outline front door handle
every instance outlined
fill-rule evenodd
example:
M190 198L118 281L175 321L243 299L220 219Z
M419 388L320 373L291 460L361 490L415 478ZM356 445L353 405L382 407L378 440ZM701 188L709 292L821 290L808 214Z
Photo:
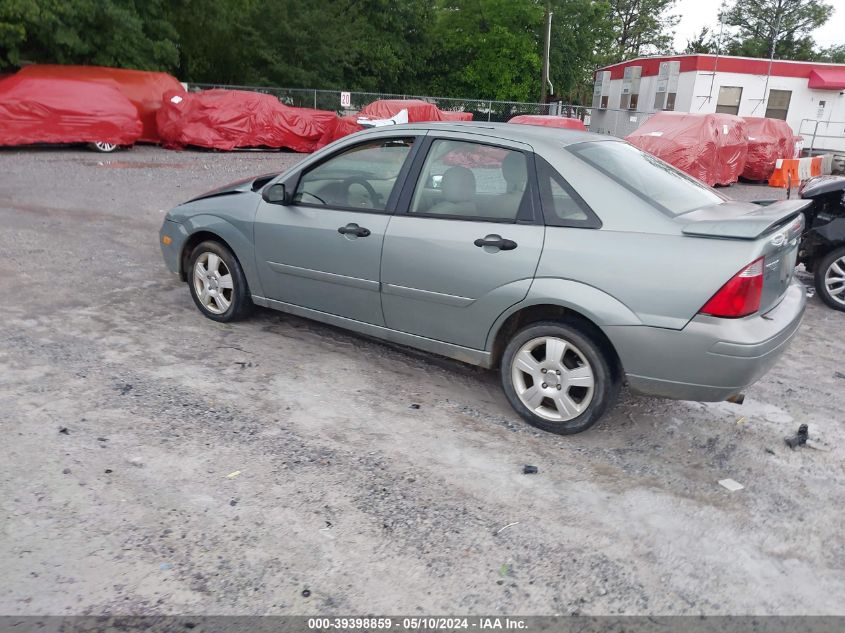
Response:
M357 237L367 237L372 233L369 229L362 227L355 223L350 223L345 226L340 227L337 229L340 234L345 235L351 235Z
M478 247L490 247L497 248L504 251L511 250L517 248L517 243L511 240L502 238L497 235L489 235L484 238L479 238L474 241L474 245Z

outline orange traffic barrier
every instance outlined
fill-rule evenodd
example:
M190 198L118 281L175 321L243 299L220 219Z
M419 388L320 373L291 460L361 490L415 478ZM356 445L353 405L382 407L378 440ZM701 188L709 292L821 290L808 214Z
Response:
M777 159L774 170L768 181L769 186L774 187L787 188L791 182L792 186L797 186L803 181L816 176L831 173L832 159L831 155L821 155L821 156L793 159Z
M768 181L768 185L772 187L787 188L791 184L796 186L799 182L799 169L800 159L777 159L775 167Z

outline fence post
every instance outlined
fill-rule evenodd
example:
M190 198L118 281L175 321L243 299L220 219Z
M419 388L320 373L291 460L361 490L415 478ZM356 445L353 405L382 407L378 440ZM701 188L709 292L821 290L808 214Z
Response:
M492 108L492 101L490 101L488 107L488 122L492 121L491 120Z

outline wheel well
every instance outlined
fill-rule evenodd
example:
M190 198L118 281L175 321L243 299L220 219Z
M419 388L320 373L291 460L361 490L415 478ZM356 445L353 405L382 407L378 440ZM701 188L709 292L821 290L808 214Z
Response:
M195 247L202 242L207 241L215 241L226 247L233 255L237 260L237 256L228 243L216 234L208 231L198 231L188 237L183 246L180 258L180 276L183 282L187 280L187 276L188 260Z
M516 332L533 323L545 321L567 321L577 323L593 336L606 353L612 369L616 378L621 378L623 372L621 362L611 342L600 328L592 321L578 312L562 306L550 304L543 304L526 307L509 316L496 333L492 351L493 357L493 367L498 367L508 342Z

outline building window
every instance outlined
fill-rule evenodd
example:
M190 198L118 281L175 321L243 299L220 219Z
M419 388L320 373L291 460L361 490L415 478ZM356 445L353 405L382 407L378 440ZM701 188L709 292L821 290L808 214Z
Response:
M675 108L676 93L672 92L667 93L665 92L657 92L655 97L654 106L654 110L664 110L673 111Z
M738 115L742 92L742 87L722 86L720 89L716 108L716 112L725 114Z
M791 98L791 91L773 89L769 91L769 95L765 117L775 119L786 120Z
M638 102L638 94L631 94L630 97L630 102L628 108L630 110L637 110Z
M600 104L600 108L605 110L608 106L608 95L602 95Z

